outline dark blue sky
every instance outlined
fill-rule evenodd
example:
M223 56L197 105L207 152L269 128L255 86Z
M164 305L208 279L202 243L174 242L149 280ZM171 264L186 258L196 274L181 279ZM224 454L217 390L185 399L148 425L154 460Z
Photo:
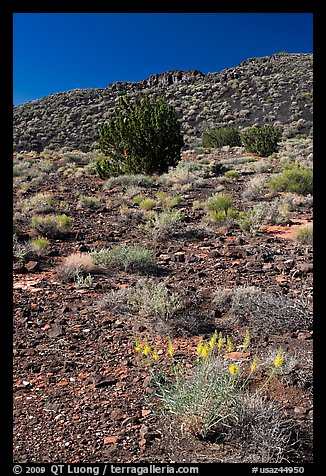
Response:
M16 13L14 17L14 106L51 94L78 88L88 88L105 87L114 81L139 81L153 74L176 69L186 70L197 69L204 73L217 72L229 67L234 67L247 58L269 55L283 51L291 53L312 53L313 44L313 15L301 13L109 13L36 13Z

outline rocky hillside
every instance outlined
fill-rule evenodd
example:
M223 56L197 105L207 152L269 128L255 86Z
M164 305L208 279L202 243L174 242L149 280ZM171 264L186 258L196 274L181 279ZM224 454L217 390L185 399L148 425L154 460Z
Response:
M154 75L140 82L119 82L111 84L104 88L79 89L55 94L18 106L14 108L14 151L40 151L45 148L89 151L97 148L98 128L114 110L120 95L125 94L132 97L141 91L146 94L150 95L159 93L165 95L169 103L175 106L182 123L186 149L199 145L202 132L208 127L235 125L241 130L249 126L261 125L267 121L275 124L283 124L285 136L290 137L298 133L312 134L312 113L313 55L280 53L271 56L248 59L234 68L226 69L218 73L204 74L199 71L172 71Z

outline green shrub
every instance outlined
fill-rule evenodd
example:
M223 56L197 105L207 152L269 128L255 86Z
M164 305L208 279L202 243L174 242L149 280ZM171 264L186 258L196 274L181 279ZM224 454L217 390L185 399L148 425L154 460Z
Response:
M255 153L261 156L266 157L278 151L278 144L281 139L281 132L270 125L265 125L261 127L255 127L241 134L241 141L246 150L250 152Z
M268 183L268 185L271 191L284 192L289 192L298 193L303 195L312 194L313 192L313 173L312 169L302 167L296 164L286 165L286 170L282 173L272 177Z
M152 199L148 198L144 198L139 204L139 207L143 210L150 210L154 207L156 206L156 201Z
M241 175L238 171L234 170L229 170L223 174L227 178L233 179L234 180L238 179Z
M49 245L49 240L45 238L39 237L41 238L36 238L31 241L31 244L33 248L37 251L42 251L48 249Z
M232 205L232 196L228 194L223 193L219 193L207 199L207 200L204 205L206 210L210 212L217 212L224 211L226 214L228 210Z
M184 144L178 119L174 108L168 104L164 98L150 98L146 96L140 96L132 102L125 97L119 97L120 110L116 110L115 115L110 117L108 123L100 126L99 148L105 157L97 161L97 171L101 178L126 174L160 174L167 171L169 167L174 167L180 159L181 148Z
M166 192L162 191L157 193L156 196L159 201L160 206L165 210L169 210L174 207L178 205L182 200L182 197L179 195L173 196L169 196Z
M154 265L155 260L153 252L141 246L134 245L132 246L126 246L118 245L109 249L103 249L98 252L95 251L90 253L96 264L101 265L106 268L109 268L117 270L122 270L126 272L133 271L138 272L136 271L142 272L147 270Z
M235 221L239 220L243 220L245 217L245 213L237 210L235 210L232 208L228 208L227 211L222 210L218 211L215 211L211 212L211 218L215 221L221 222L225 222L235 220Z
M229 127L218 128L214 128L204 131L202 138L202 146L205 147L220 148L227 145L232 146L241 146L241 141L239 132L235 128L227 126Z
M163 404L163 412L185 426L190 433L203 438L215 433L222 431L231 426L235 426L240 416L243 395L238 378L234 378L228 370L228 365L220 356L199 362L188 377L184 369L180 369L174 382L162 384L157 380L158 391L157 393Z
M98 208L101 206L101 202L97 197L85 196L81 196L79 199L78 205L82 207L91 208Z
M142 195L137 195L132 198L132 202L136 204L139 204L146 199L146 197Z

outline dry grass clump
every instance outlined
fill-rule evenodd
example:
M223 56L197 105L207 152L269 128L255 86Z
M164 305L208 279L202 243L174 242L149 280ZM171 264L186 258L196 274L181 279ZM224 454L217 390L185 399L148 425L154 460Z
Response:
M65 258L64 262L58 267L57 272L58 277L64 282L76 281L81 276L87 276L88 274L96 272L98 268L94 260L90 254L86 253L73 253Z
M307 225L298 228L293 231L293 238L296 243L303 245L312 245L313 243L313 226L311 225Z

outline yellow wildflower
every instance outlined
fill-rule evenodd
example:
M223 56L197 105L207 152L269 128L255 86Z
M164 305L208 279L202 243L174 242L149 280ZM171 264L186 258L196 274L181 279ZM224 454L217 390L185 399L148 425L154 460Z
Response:
M209 346L210 346L212 350L216 344L218 336L217 331L216 329L215 331L209 342Z
M135 344L135 348L136 352L140 353L141 351L142 353L142 346L138 339L135 337L134 336Z
M222 333L220 330L218 338L217 345L218 348L222 348L223 346L223 338Z
M229 370L232 375L237 373L240 370L238 366L234 364L231 364L229 368Z
M167 354L171 357L173 357L174 351L174 350L170 336L168 339L169 345L168 344Z
M145 356L149 356L151 352L151 349L146 340L145 343L143 347L143 350L142 351Z
M201 337L197 346L197 354L200 355L202 354L203 344L203 338Z
M283 354L283 350L282 347L279 347L277 355L273 362L275 368L278 368L282 366L284 362Z
M243 344L243 349L247 349L250 345L250 342L251 338L249 330L247 328L246 332L245 337Z
M256 353L255 355L252 362L250 366L250 370L251 372L255 372L257 369L258 357Z
M157 351L157 349L154 349L152 353L152 356L155 362L156 361L159 359L159 355Z
M227 351L228 353L232 352L234 350L234 346L230 338L229 337L228 335L227 338L227 343L226 341Z
M201 355L204 359L207 358L211 351L210 346L209 348L209 344L204 344L206 345L202 346Z

